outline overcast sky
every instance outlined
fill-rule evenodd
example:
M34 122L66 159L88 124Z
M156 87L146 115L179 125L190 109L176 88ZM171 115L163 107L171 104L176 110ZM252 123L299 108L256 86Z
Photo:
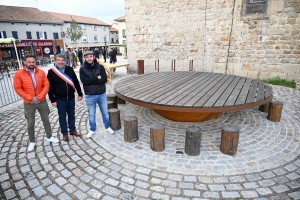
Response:
M47 11L68 14L83 16L96 18L109 24L113 23L115 19L124 15L125 15L125 0L0 0L0 5L5 5L25 7L32 7L40 9L42 11Z

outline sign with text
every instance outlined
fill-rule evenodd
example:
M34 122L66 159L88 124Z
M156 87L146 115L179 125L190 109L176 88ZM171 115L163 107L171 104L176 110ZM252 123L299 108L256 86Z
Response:
M34 46L36 47L53 46L53 41L51 40L21 40L22 41L18 44L15 45L18 47L30 47L30 45L31 41L33 41ZM4 45L0 45L0 48L14 48L14 45L12 44L2 44Z

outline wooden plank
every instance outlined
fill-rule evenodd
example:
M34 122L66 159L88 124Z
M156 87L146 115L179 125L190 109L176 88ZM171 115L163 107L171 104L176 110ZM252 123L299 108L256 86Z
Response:
M152 72L151 74L147 74L139 75L136 76L132 79L125 79L118 81L118 85L120 81L121 84L123 84L119 86L118 89L119 90L123 92L125 92L127 91L123 89L126 88L129 86L133 86L141 84L146 83L146 84L157 80L161 80L165 78L167 76L171 76L168 74L164 73L160 73L156 75L155 76Z
M217 75L215 74L210 73L206 73L200 78L199 78L198 82L193 83L193 86L192 86L185 91L184 90L180 96L182 97L179 101L175 102L169 102L169 104L173 104L175 106L182 106L197 94L203 88L199 87L201 85L208 81L208 80L213 79L213 76Z
M214 75L211 79L204 83L200 86L199 87L193 97L182 106L186 107L193 107L194 104L206 94L208 90L214 86L220 80L224 77L224 74L217 74L217 72L215 77Z
M150 89L155 88L159 88L163 87L166 92L170 86L171 87L172 87L174 83L174 82L183 80L187 77L181 74L183 73L175 73L177 74L172 74L167 78L166 78L149 83L142 83L138 85L136 85L140 88L130 91L129 91L125 94L130 98L136 98L136 95L142 96L139 99L142 100L141 98L143 96L147 94ZM192 76L192 74L189 74L188 77Z
M245 104L246 99L251 85L252 79L247 79L243 86L243 87L234 105L241 105Z
M256 102L260 101L264 99L265 84L265 83L261 81L258 81L258 87L256 99Z
M161 101L163 99L172 94L172 92L168 92L170 93L162 93L160 97L156 98L156 99L151 101L151 103L157 103ZM209 80L212 81L214 80Z
M161 101L160 100L159 104L163 104L172 106L179 101L185 97L189 92L191 88L196 85L197 87L198 83L205 77L197 76L193 79L187 79L187 81L183 84L176 88L173 93L169 96L165 98Z
M131 81L126 84L123 85L127 85L118 89L118 92L123 93L133 92L137 92L142 89L142 87L153 85L153 83L163 83L166 78L172 77L172 74L166 73L160 73L158 74L150 74L149 76L139 75L135 80Z
M214 91L216 92L212 93L211 97L207 100L205 104L203 104L203 107L213 107L213 106L223 94L233 81L236 77L232 75L222 84L221 84L219 88ZM231 91L233 89L232 87Z
M253 80L251 84L251 85L246 101L247 105L248 103L252 103L255 102L255 98L257 94L257 90L258 82L257 80Z
M174 93L174 89L175 90L183 84L187 82L185 81L188 79L194 78L192 77L196 77L200 74L198 74L194 72L191 72L189 73L193 75L191 76L184 76L183 79L178 80L178 81L175 79L172 84L165 88L156 92L153 96L147 98L147 102L148 101L154 104L159 104L159 102L166 98Z
M229 77L230 79L230 75L226 74L227 75L223 75L221 79L215 82L217 83L213 85L211 85L205 88L206 89L202 91L205 92L205 96L204 94L193 106L194 107L202 107L211 97L228 79Z
M162 91L168 91L168 88L173 86L174 82L179 81L183 79L186 79L187 77L196 76L195 74L191 74L186 77L186 76L181 75L178 73L177 77L175 74L170 78L169 78L162 83L157 83L154 85L150 85L150 86L147 90L143 90L143 92L138 93L132 98L137 98L141 100L142 101L148 101L146 99ZM179 75L181 76L178 76Z
M233 106L235 103L239 95L244 84L247 79L248 78L242 77L241 78L239 81L231 94L224 105L224 107L226 107Z
M242 78L238 76L236 76L232 82L230 84L225 90L224 93L223 93L212 107L223 107L225 103L236 87L239 82L239 80Z

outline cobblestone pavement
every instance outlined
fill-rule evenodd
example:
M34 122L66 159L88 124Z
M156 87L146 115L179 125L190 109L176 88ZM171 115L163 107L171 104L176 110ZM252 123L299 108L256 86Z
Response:
M275 99L285 102L281 122L277 123L268 121L265 113L259 112L257 108L236 112L225 113L215 119L202 123L190 123L176 122L165 119L149 109L130 104L119 105L122 120L126 115L133 115L138 116L139 140L133 143L124 143L123 127L113 135L109 135L104 129L99 111L97 111L97 130L95 135L87 140L86 135L89 130L87 109L84 101L76 103L76 126L82 137L71 137L68 143L63 141L60 131L56 109L51 107L50 119L54 134L61 141L57 144L47 144L42 122L37 114L36 120L37 148L32 152L27 152L28 138L25 119L22 108L9 109L4 112L7 117L0 116L0 199L120 199L124 200L147 199L181 200L190 199L255 199L259 200L272 199L300 199L300 91L277 86L273 86ZM226 156L219 151L221 127L227 124L233 124L241 128L238 152L235 156ZM192 125L201 127L202 132L201 155L193 157L184 154L185 128ZM166 129L166 149L162 152L152 152L149 143L150 125L157 122L163 124ZM114 83L121 78L126 77L125 69L119 68L115 74ZM107 85L107 93L113 93L113 85Z

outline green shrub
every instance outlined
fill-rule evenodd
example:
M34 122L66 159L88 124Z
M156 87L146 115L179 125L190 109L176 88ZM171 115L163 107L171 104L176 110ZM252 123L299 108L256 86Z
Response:
M291 81L283 79L277 76L278 77L271 78L264 80L260 80L263 82L274 85L278 85L292 88L296 88L296 84L295 80L291 80Z

